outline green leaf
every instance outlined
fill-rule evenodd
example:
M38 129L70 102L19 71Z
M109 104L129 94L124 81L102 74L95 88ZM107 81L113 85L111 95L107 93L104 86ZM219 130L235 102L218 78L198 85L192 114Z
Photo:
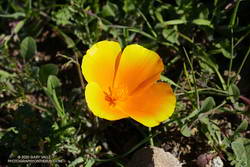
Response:
M233 13L230 20L229 28L230 27L234 27L237 14L239 7L239 3L240 5L241 0L237 0L236 7L235 5Z
M8 132L15 133L13 134L18 134L19 132L17 128L16 127L12 127L8 128L3 131L4 130L0 131L0 141L3 136L4 138L4 135Z
M247 130L248 126L248 121L244 119L241 123L237 128L235 132L242 132L246 130Z
M160 23L164 22L161 12L157 10L156 12L155 10L155 15L157 19Z
M198 59L201 59L201 62L207 65L209 69L215 72L216 68L218 71L218 65L214 59L212 59L212 57L204 52L203 50L198 50L197 53L197 55L203 55L198 57L200 58Z
M213 28L213 24L212 26L211 21L203 19L196 19L192 21L192 23L198 25L207 26L211 28Z
M183 0L176 0L176 4L179 6L181 6Z
M61 82L60 81L56 76L52 75L51 74L48 78L47 83L47 87L50 93L53 94L53 90L56 89L56 88L61 86Z
M60 9L56 12L52 12L52 17L53 15L52 19L56 22L57 25L64 25L62 26L66 25L71 24L70 18L71 20L72 16L72 12L69 9L69 7L65 7Z
M201 106L200 112L207 112L212 109L213 109L215 105L216 105L214 100L213 97L207 97L203 102Z
M182 126L181 130L181 134L186 137L190 137L192 135L192 131L191 130L187 125L186 123L184 126Z
M53 26L53 29L57 32L63 37L64 41L67 45L67 48L71 48L75 47L75 43L73 39L68 36L67 34L60 30L57 26Z
M197 116L197 114L198 116L200 112L198 111L200 110L195 109L197 110L195 110L188 115L188 116L183 118L183 120L188 120L192 118Z
M245 144L243 140L239 139L235 140L237 141L232 142L231 146L236 157L236 167L248 167L248 156L245 145L243 144ZM248 147L248 153L249 153L250 149L249 151L249 145ZM250 142L247 143L250 144Z
M37 53L37 48L35 40L31 37L26 37L21 43L21 54L24 59L26 59L30 58L35 55L36 51Z
M232 56L230 50L231 45L229 41L230 40L225 40L225 41L218 43L215 45L223 55L225 57L229 59L231 59L231 55ZM234 58L236 57L234 56L232 57Z
M54 106L57 111L57 113L60 118L64 119L65 114L64 111L64 107L63 103L61 99L57 97L56 91L56 87L57 88L61 86L61 82L60 81L56 76L52 75L51 74L48 78L47 84L47 88L45 87L44 89L46 93L50 99Z
M0 14L0 17L7 18L18 19L20 17L25 17L25 13L17 12L16 13L10 14Z
M23 21L19 21L17 25L15 27L13 32L16 34L19 32L24 25L25 24L25 20L21 20Z
M78 154L82 151L75 145L64 145L64 149L65 147L68 151L69 152L74 154ZM72 136L73 136L73 135L72 134Z
M217 123L212 122L208 117L204 117L200 119L200 122L203 123L201 124L206 126L203 126L202 131L204 131L206 136L207 136L208 140L215 145L220 145L225 144L222 141L222 137L220 128L215 124Z
M229 90L229 94L233 96L234 96L235 99L238 99L240 95L240 91L238 87L233 83L231 85L230 83Z
M250 157L249 159L250 151L250 139L246 138L239 138L235 140L237 141L236 142L242 143L244 146L247 158L247 165L245 166L249 167L250 165Z
M17 93L15 89L16 88L11 82L7 81L6 83L5 81L5 85L6 87L5 88L11 92L16 93Z
M16 76L16 74L12 74L6 71L2 70L0 70L0 79L2 79L11 78Z
M91 167L95 164L95 160L93 159L89 159L91 160L88 160L85 166L86 167Z
M39 77L40 81L44 84L46 84L48 79L49 75L57 75L58 73L58 69L57 65L53 64L46 64L42 66L41 66L39 70Z
M209 15L209 9L205 6L207 5L202 5L198 7L199 9L199 14L198 18L201 19L207 19Z
M83 157L79 157L77 158L68 165L68 167L74 167L79 164L84 162L84 161Z
M173 85L179 88L181 88L181 86L180 86L170 79L163 75L160 75L160 80L163 81L164 81L170 84L171 85Z
M173 19L175 20L166 21L162 23L162 26L173 25L185 24L188 22L186 20L178 19Z
M164 38L169 41L169 42L178 44L179 46L179 42L178 38L179 36L176 30L172 29L164 29L162 33Z
M123 3L124 1L123 9L126 13L130 12L136 9L136 5L134 0L124 0Z
M112 3L108 1L106 5L105 5L102 10L102 14L105 18L105 16L108 17L110 16L115 17L116 16L116 12L118 9L117 5Z
M144 36L150 39L156 40L154 39L156 38L147 33L138 29L134 28L128 28L128 31L135 32Z
M231 140L228 138L224 137L222 141L222 149L226 149L226 148L230 147L231 143Z

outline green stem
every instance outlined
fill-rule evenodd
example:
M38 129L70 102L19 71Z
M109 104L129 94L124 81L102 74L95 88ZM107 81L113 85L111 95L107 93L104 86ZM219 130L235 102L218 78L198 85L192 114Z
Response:
M199 95L197 87L197 84L194 71L193 66L190 60L185 48L183 46L183 49L187 59L190 66L193 79L194 83L194 87L196 96L197 109L200 109L199 100Z
M226 90L227 89L225 81L221 75L218 69L215 68L214 70L220 81L222 85L223 90Z
M81 53L77 50L79 49L74 48L74 53L76 65L79 77L82 89L83 91L85 88L84 79L83 78L80 64L78 60L78 55Z
M225 81L221 75L217 67L209 63L201 56L200 56L196 58L200 59L199 60L206 64L213 69L220 81L222 86L223 90L227 90L227 87ZM207 55L203 52L202 52L205 57Z
M154 146L153 136L152 138L151 136L150 141L150 146ZM153 128L149 127L149 131L150 137L152 134L152 129Z
M196 90L200 93L207 91L210 93L214 92L214 94L218 94L228 96L228 92L227 91L219 90L221 89L211 88L201 88ZM195 91L193 90L189 90L191 91L185 91L182 93L177 93L176 96L181 96L182 95L195 93Z
M219 79L222 85L223 89L223 90L227 90L227 88L224 80L219 71L215 66L210 64L205 60L204 60L202 56L197 57L206 64L210 66L215 72ZM192 39L185 35L181 33L178 33L180 36L181 37L186 40L195 47L195 48L200 50L201 48L194 43ZM208 56L207 55L203 50L202 53L204 56Z
M221 104L210 110L204 113L202 113L194 120L192 122L190 126L190 128L194 127L194 126L197 122L203 118L208 116L208 115L212 114L217 111L218 111L218 109L222 107L222 106L226 104L226 100L224 100Z
M45 112L48 112L48 110L35 104L28 102L30 101L26 101L24 102L31 106L37 109L38 110Z
M155 31L154 30L145 16L138 7L138 11L141 16L142 16L146 23L151 32L156 39L157 37L157 35Z
M233 32L233 28L231 28L231 54L229 68L228 73L227 86L228 88L230 84L231 74L233 61L234 51L234 43Z
M246 53L242 62L234 78L232 82L234 83L237 78L237 77L240 73L249 55L250 51L250 45L247 52L248 53Z

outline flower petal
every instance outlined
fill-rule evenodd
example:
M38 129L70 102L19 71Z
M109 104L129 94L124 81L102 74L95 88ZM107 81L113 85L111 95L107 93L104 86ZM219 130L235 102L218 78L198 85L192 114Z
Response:
M106 90L112 85L116 69L116 60L121 52L121 48L119 44L119 43L112 41L102 41L95 44L89 49L88 49L86 54L83 58L82 65L82 71L85 78L88 82L95 82L99 84L104 90Z
M127 114L125 114L118 109L114 106L110 105L105 99L105 94L98 84L92 82L92 83L87 84L86 88L85 89L85 95L88 106L93 113L95 115L101 118L103 118L109 120L116 120L128 117Z
M121 56L120 61L115 80L115 85L118 87L126 87L127 90L129 95L130 95L139 90L140 89L150 86L159 79L160 79L160 74L163 70L163 64L161 59L158 54L141 46L136 44L131 44L133 45L128 45L124 50Z
M169 118L172 114L174 110L176 101L176 98L171 88L168 84L161 82L152 85L151 87L137 95L129 97L127 100L119 104L120 106L130 117L144 125L148 127L153 127L159 125L160 122L164 121Z

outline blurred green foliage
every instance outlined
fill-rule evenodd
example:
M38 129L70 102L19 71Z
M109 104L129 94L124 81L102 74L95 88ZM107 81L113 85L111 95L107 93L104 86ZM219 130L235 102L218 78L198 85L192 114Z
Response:
M203 153L215 153L222 158L226 166L246 167L250 166L249 127L249 102L238 86L243 69L249 69L249 61L248 57L250 52L249 37L250 32L249 11L250 3L245 0L226 1L222 0L207 1L195 0L178 0L174 1L152 0L126 0L122 1L110 0L73 0L69 1L49 0L8 0L0 2L0 128L0 158L1 164L6 164L8 158L14 158L20 155L51 155L53 160L61 159L66 166L75 166L79 164L86 166L124 166L130 154L140 147L148 144L150 139L154 138L155 145L159 146L170 145L173 140L179 143L182 147L191 146L191 153L178 150L181 160L189 166L193 166L193 160ZM176 112L170 119L150 132L145 128L130 120L125 120L110 122L95 118L87 109L84 99L84 80L81 75L80 62L85 52L92 44L105 39L119 41L123 47L131 43L138 43L150 49L156 50L162 58L165 64L166 69L160 80L170 83L173 87L177 96ZM60 166L56 163L51 163L52 166ZM242 83L243 87L249 85ZM190 154L191 158L185 159Z

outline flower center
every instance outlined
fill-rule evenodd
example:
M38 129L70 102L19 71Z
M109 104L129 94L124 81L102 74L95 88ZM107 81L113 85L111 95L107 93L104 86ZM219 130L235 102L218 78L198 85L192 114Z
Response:
M115 106L118 100L120 100L121 101L126 99L127 93L128 92L124 91L124 89L113 88L109 87L108 89L109 90L105 92L104 90L105 98L105 99L109 104L111 106Z
M105 100L109 103L110 106L114 106L115 105L115 101L117 100L114 96L111 88L109 86L108 92L104 92L105 96Z
M110 106L114 106L116 101L116 99L111 96L107 94L105 94L105 99L109 104Z

